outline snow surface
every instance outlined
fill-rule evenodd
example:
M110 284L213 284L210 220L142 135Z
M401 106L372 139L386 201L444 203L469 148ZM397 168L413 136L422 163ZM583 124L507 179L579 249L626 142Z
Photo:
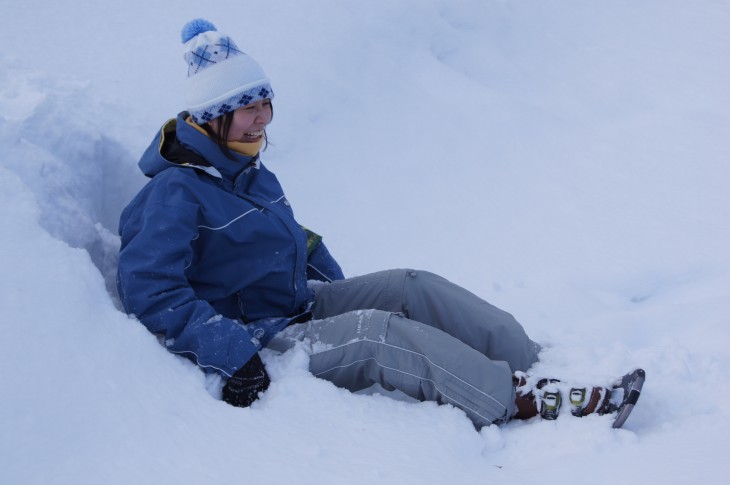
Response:
M298 483L724 483L728 474L730 290L730 3L726 0L466 0L205 2L179 1L2 0L0 71L0 309L0 483ZM145 181L135 162L160 124L180 110L185 72L179 41L180 26L194 17L207 17L265 66L276 92L275 117L265 161L279 176L301 221L321 233L349 276L403 266L436 271L514 314L546 349L534 372L587 382L606 381L636 365L647 369L646 390L623 430L611 430L608 416L511 423L475 431L463 413L453 407L411 402L376 392L351 394L309 374L304 351L264 355L274 384L250 409L234 409L213 398L215 386L194 365L165 351L142 325L119 310L113 288L118 213Z

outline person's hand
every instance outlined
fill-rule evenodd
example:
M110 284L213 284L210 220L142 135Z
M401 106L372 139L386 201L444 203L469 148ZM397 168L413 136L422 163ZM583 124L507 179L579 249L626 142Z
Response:
M258 393L263 392L270 386L270 380L259 354L254 354L252 358L228 380L223 388L222 399L230 405L238 407L249 407L258 397Z

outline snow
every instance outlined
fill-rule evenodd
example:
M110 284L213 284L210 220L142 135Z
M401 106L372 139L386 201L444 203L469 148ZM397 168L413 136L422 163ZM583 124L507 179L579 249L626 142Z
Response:
M0 341L0 483L508 483L559 483L585 476L590 483L722 483L730 470L727 370L730 329L730 63L728 59L730 2L723 0L556 1L522 0L434 0L307 2L279 0L255 4L222 0L200 9L200 2L25 1L3 3L0 64L0 268ZM178 33L183 23L195 17L207 17L264 66L276 91L275 116L265 162L278 174L301 222L319 232L350 277L396 266L437 272L514 314L546 349L534 373L586 382L605 382L637 365L648 370L644 394L623 430L612 430L609 416L521 422L476 431L460 410L377 391L353 395L309 374L304 348L264 356L274 384L250 409L233 409L214 398L216 386L191 363L168 353L136 320L120 311L113 287L119 212L145 181L135 163L160 124L180 110L185 72Z

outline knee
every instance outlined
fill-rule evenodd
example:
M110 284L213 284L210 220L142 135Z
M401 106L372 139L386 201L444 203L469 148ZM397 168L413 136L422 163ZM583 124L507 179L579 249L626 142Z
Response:
M403 285L404 295L404 299L416 295L432 294L438 288L450 284L446 279L432 272L422 270L406 269L404 272L404 281Z
M415 286L419 287L427 285L434 281L443 281L444 279L434 273L425 270L405 269L404 271L405 275L406 285Z

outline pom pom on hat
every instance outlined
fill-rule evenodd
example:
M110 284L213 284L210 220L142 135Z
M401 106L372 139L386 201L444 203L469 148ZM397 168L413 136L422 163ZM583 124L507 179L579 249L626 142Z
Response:
M182 43L186 43L198 34L207 32L212 31L214 32L218 30L212 23L204 19L200 18L199 19L195 19L187 23L182 29L181 35L182 39Z
M186 108L195 122L199 124L206 123L226 113L262 99L272 99L274 95L267 76L257 62L239 49L230 37L219 32L212 23L204 19L196 19L186 23L181 32L184 51L184 58L188 66L188 76L184 87Z

